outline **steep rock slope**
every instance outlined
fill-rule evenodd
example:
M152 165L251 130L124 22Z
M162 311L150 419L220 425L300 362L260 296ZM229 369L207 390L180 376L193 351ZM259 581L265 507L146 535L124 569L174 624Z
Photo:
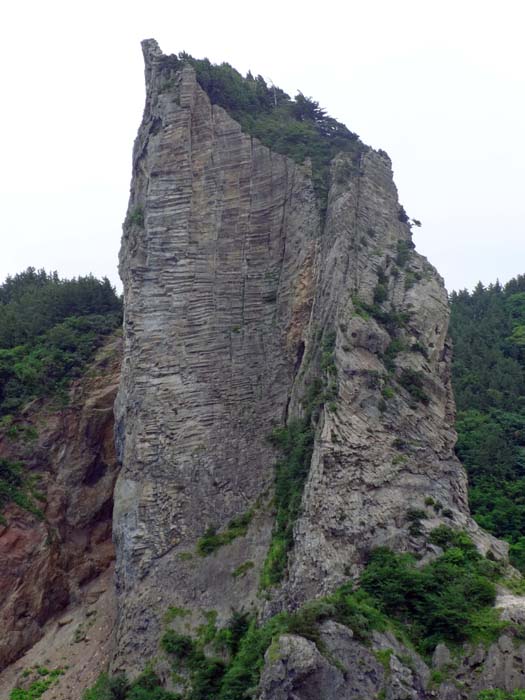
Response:
M125 294L124 360L116 411L118 451L122 466L115 493L114 532L117 551L118 619L114 669L140 670L145 660L156 655L167 609L183 611L182 627L187 631L206 623L208 610L221 626L233 610L256 608L263 617L326 593L361 571L367 551L380 544L430 557L435 551L424 534L441 523L468 530L482 551L504 558L505 546L482 533L469 517L464 472L454 455L454 405L450 384L450 348L447 341L448 307L442 280L431 265L413 250L409 222L398 202L388 155L363 146L359 161L343 153L332 161L332 183L324 218L315 199L310 168L273 152L246 133L221 107L212 104L198 83L193 68L162 54L154 40L143 43L146 66L146 108L134 149L131 193L119 263ZM260 593L260 576L272 537L271 495L277 452L267 439L273 428L312 415L315 441L285 577L270 590ZM199 541L222 532L224 545L209 556L199 556ZM282 638L281 661L301 646L311 657L310 641ZM260 697L279 697L271 692L273 658L269 657ZM414 698L429 678L424 668L414 686Z
M72 385L67 406L60 407L51 400L39 400L30 405L16 421L0 433L0 457L15 461L20 460L36 482L42 495L42 520L14 503L4 511L5 525L0 525L0 625L3 632L0 639L0 671L41 638L46 621L82 596L83 587L107 569L115 557L111 538L112 494L117 471L113 435L113 406L118 384L121 354L121 339L112 337L98 352L86 375Z

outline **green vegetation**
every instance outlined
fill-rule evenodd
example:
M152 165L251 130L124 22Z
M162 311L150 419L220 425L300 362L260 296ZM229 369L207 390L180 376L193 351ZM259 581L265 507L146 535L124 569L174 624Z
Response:
M402 370L397 382L416 400L426 405L429 403L429 398L424 389L423 373L410 369L406 368Z
M430 539L445 549L444 554L425 566L418 568L414 557L409 554L396 554L386 549L379 549L372 553L370 560L361 578L361 588L369 594L382 613L402 624L405 632L419 652L425 655L431 654L437 643L459 644L467 640L474 642L489 642L496 638L504 625L499 620L493 606L496 594L495 582L501 574L499 566L481 556L467 535L453 531L443 526L433 532Z
M59 668L51 670L41 667L35 669L37 679L31 682L27 689L15 688L10 692L9 700L37 700L51 687L55 684L60 676L64 674L64 670Z
M181 696L177 694L168 692L161 687L159 679L151 669L148 669L135 680L131 683L122 675L110 677L106 674L102 674L97 681L94 686L86 691L83 696L83 700L180 700Z
M293 545L293 527L299 515L304 485L309 472L314 442L315 424L318 419L321 406L327 404L330 411L338 410L336 400L338 392L335 352L336 332L326 329L317 333L320 344L320 376L311 381L302 402L304 411L304 418L292 420L286 426L275 429L269 437L270 441L280 450L281 456L275 466L275 497L276 519L268 552L261 575L261 589L270 588L282 580L286 569L288 553Z
M238 537L246 535L250 523L253 517L253 509L229 521L226 531L219 534L216 527L210 526L201 538L197 541L197 551L201 557L207 556L211 554L221 547L230 543Z
M207 93L212 103L220 105L241 124L244 131L260 139L262 143L279 153L287 155L300 164L310 157L312 164L314 185L320 201L321 209L325 210L330 178L330 163L336 154L344 152L349 154L349 160L336 174L338 181L349 177L359 171L360 156L366 147L359 141L359 137L338 121L328 116L318 103L300 93L293 99L280 89L267 83L261 76L253 77L251 73L244 77L228 64L214 65L207 59L196 59L185 53L168 57L175 70L184 63L190 63L196 71L198 82Z
M401 352L406 351L406 344L402 339L398 338L394 338L389 344L385 351L383 359L385 366L389 372L394 372L396 367L395 362L397 355Z
M91 276L68 280L61 280L57 274L29 268L24 272L8 278L0 287L0 426L8 440L29 443L37 438L36 428L23 422L15 415L34 398L55 396L63 400L71 380L81 374L104 338L118 327L121 321L121 302L107 279L100 281ZM0 463L0 522L5 522L1 514L7 503L13 502L41 518L42 514L36 501L41 500L34 478L28 474L22 463L1 458Z
M390 670L390 661L391 657L394 652L392 648L386 648L388 649L383 649L375 651L375 655L378 660L383 666L387 674Z
M232 573L232 578L243 578L254 566L253 561L247 561L237 567Z
M191 611L187 609L176 606L170 606L166 612L164 616L164 620L165 624L169 624L178 618L182 618L191 615Z
M293 545L293 527L299 514L304 485L309 471L314 439L314 431L310 412L304 419L291 421L287 426L275 429L271 436L271 441L282 451L282 456L276 464L275 493L276 520L268 553L261 576L261 588L268 588L278 583L282 578L287 565L287 553Z
M0 416L14 413L34 398L51 395L66 389L71 379L79 375L105 336L114 331L121 323L121 303L107 279L100 281L91 276L68 280L60 280L56 274L30 268L24 272L9 278L0 287Z
M450 333L454 344L453 383L458 410L456 426L458 433L457 453L468 471L470 504L474 517L481 526L496 535L510 541L511 562L525 573L525 407L525 275L512 280L503 287L497 283L486 288L479 284L472 293L465 291L452 294Z
M437 686L446 680L447 677L445 671L438 669L432 669L430 676L430 681L432 685Z
M32 513L39 518L44 517L39 507L37 501L43 499L36 487L35 480L29 475L24 472L22 463L18 462L13 462L4 458L0 458L0 524L5 524L5 520L2 514L4 507L11 502L15 503L20 507Z
M327 653L320 636L319 624L330 618L352 629L355 638L368 645L373 630L389 630L428 658L439 641L454 646L467 641L487 644L494 640L508 623L500 622L494 607L495 583L501 575L500 565L482 557L466 534L441 526L431 533L430 541L443 549L445 553L424 566L417 566L416 558L409 554L397 554L382 548L372 552L357 589L352 582L345 583L330 596L310 601L294 613L280 613L258 626L256 619L242 612L233 612L225 628L217 629L215 612L206 613L207 623L198 629L196 638L169 629L163 637L161 646L172 661L174 671L185 686L181 700L245 700L258 683L266 651L270 648L277 659L278 651L277 638L284 633L298 634L314 642L323 654ZM151 694L162 691L158 688L141 695L86 695L84 700L113 700L139 697L143 700L177 697ZM389 667L391 650L376 651L377 658L385 668ZM422 511L412 511L410 517L414 520L421 516ZM98 682L104 686L117 680L105 678Z
M354 294L352 301L354 308L356 314L364 318L373 317L379 324L383 325L390 335L395 337L401 329L406 327L410 320L410 314L407 312L385 311L378 303L370 304L363 301Z
M405 267L409 261L412 250L415 248L415 244L411 240L405 241L400 239L397 244L397 249L396 262L399 267Z
M144 211L142 207L137 207L132 210L128 216L127 223L133 224L142 228L144 227Z
M169 630L162 639L162 647L173 660L174 670L190 680L190 687L184 695L184 700L244 700L257 685L264 662L264 655L272 643L283 633L299 634L315 642L322 649L319 631L319 623L327 619L335 619L351 627L358 639L367 639L373 629L386 629L388 621L382 613L373 607L368 596L361 591L352 594L352 584L348 584L329 597L308 603L297 613L280 613L258 627L255 619L241 613L234 613L225 628L217 630L213 638L205 640L200 635L197 639ZM205 643L213 648L205 654ZM209 656L208 653L220 653L221 657ZM229 660L223 661L225 652Z

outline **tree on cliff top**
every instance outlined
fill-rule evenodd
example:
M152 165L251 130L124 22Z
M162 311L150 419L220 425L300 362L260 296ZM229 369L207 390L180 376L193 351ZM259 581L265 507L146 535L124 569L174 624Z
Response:
M260 74L255 79L250 71L245 78L228 63L213 64L207 59L196 59L182 51L178 56L168 57L174 67L188 63L194 67L198 82L208 95L212 103L219 105L241 124L244 131L260 139L262 143L278 153L288 156L299 163L311 158L314 185L320 204L321 211L325 210L330 180L330 163L336 154L342 151L351 154L357 163L360 155L365 148L358 136L337 120L327 115L317 102L299 92L294 100L274 84L269 86Z

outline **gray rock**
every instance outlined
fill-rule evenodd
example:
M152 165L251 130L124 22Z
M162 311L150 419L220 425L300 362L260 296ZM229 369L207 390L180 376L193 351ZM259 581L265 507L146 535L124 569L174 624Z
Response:
M441 669L446 667L450 665L452 661L452 657L449 648L444 644L441 643L436 646L432 658L432 665L434 668Z
M407 520L408 508L423 510L422 533L442 523L468 529L481 549L505 556L505 547L480 531L468 514L465 472L454 455L454 403L451 390L447 295L440 277L426 260L411 249L411 228L402 221L390 160L385 154L360 145L358 164L342 153L332 163L334 174L325 219L321 219L310 168L273 152L249 135L221 108L211 104L188 64L181 68L151 40L145 43L146 104L133 155L133 177L120 257L125 303L123 370L116 407L117 445L122 467L115 491L114 529L117 557L118 619L114 667L136 671L156 652L164 614L169 605L188 609L183 628L190 632L203 622L204 611L215 610L222 625L234 609L254 609L265 616L328 592L361 570L367 551L380 545L427 554L425 540ZM270 541L273 519L270 504L277 453L266 438L273 428L304 414L303 399L314 376L330 380L320 369L320 335L336 337L332 360L336 376L333 400L320 409L313 454L285 580L266 604L258 595L260 573ZM249 532L208 557L195 556L196 543L210 525L224 532L231 519L252 510ZM312 674L340 690L343 674L305 641L286 639L282 643L307 660ZM346 638L339 651L361 658L376 682L376 659ZM395 338L402 349L389 359L393 374L388 376L384 355ZM403 664L392 673L403 684L410 683ZM231 573L247 562L254 564L241 578ZM419 398L406 378L417 377ZM382 301L376 301L378 285L382 285Z
M350 632L336 623L330 622L323 625L322 638L327 645L327 651L324 657L313 642L291 635L284 635L268 649L265 659L265 667L262 673L258 700L287 700L291 698L298 700L358 700L362 698L374 698L381 688L384 675L383 669L371 652L362 645L354 641Z

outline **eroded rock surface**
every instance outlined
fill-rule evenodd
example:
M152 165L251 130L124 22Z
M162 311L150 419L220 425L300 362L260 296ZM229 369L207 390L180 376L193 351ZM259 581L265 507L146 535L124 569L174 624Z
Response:
M504 559L507 547L481 532L469 516L465 473L454 455L454 403L451 388L447 296L441 278L427 260L413 251L410 223L399 203L388 156L361 144L355 154L337 156L332 163L332 181L325 213L315 197L310 164L300 165L262 145L203 92L190 65L165 56L153 40L143 42L146 70L146 107L134 148L132 186L119 261L125 296L124 361L116 408L117 453L122 465L115 492L114 527L118 616L112 669L136 673L157 654L168 608L179 611L169 624L183 634L195 632L211 613L220 627L235 610L253 610L263 618L329 592L361 571L368 551L379 545L418 552L423 561L439 553L425 535L440 523L468 530L482 551ZM443 672L439 688L425 662L390 635L376 633L369 647L354 638L352 631L329 620L322 625L322 646L296 635L283 635L269 647L259 690L259 700L384 697L390 700L462 697L459 666L452 672L443 648L434 668ZM275 520L271 504L276 452L267 438L273 428L310 412L304 399L316 382L320 385L314 414L315 444L285 577L279 585L261 595L260 577ZM249 515L248 530L204 557L198 543L206 532L225 534L232 519ZM484 682L490 683L501 655L512 656L502 640L482 661ZM478 688L464 683L467 695Z
M352 573L358 574L369 549L379 546L427 551L425 533L442 523L468 530L482 551L492 550L497 557L505 556L506 545L482 533L469 516L466 475L453 450L456 439L454 428L455 409L450 378L451 350L447 337L449 307L442 279L428 261L413 250L410 231L398 201L388 155L368 149L363 155L357 171L345 167L346 156L342 155L333 163L334 174L319 260L320 277L316 292L312 326L325 328L334 335L333 368L337 392L323 412L303 501L303 514L296 526L288 590L294 601L301 601L332 590ZM409 511L425 512L415 528ZM294 398L305 394L301 380L294 385ZM340 171L350 173L344 180L337 175Z
M309 169L271 151L246 134L222 108L211 105L189 66L175 74L154 43L145 43L147 87L146 109L134 149L132 192L119 265L125 289L125 354L117 410L117 433L123 468L116 487L114 529L116 542L120 614L118 653L128 664L133 658L142 664L144 647L152 652L157 642L161 617L169 605L218 611L222 623L234 608L255 602L261 565L265 557L273 520L263 507L272 484L275 453L267 438L272 429L286 420L288 402L309 322L313 294L319 219ZM224 529L229 521L255 507L256 512L248 536L229 545L227 556L189 557L208 526ZM231 572L247 561L255 564L243 579L234 579Z
M0 527L0 670L41 638L46 621L81 596L82 587L106 569L115 557L111 537L113 489L117 473L113 433L113 406L118 384L121 354L121 339L113 338L101 348L85 376L72 387L67 405L62 408L48 400L33 403L14 424L0 435L0 456L24 463L24 470L37 480L39 491L44 495L42 520L12 503L5 513L7 525Z
M426 696L424 689L428 682L430 672L426 665L412 652L399 643L392 635L375 633L371 646L366 646L353 638L352 631L336 622L328 621L321 625L320 636L323 654L314 642L295 635L283 635L271 645L265 656L265 667L261 677L258 700L318 700L358 700L381 697L391 700L417 700Z
M271 534L272 514L267 507L276 455L266 438L273 427L305 412L304 397L315 376L332 389L317 419L315 446L286 579L266 604L265 615L328 592L361 570L365 553L379 544L432 556L423 533L441 522L469 529L482 549L504 557L505 547L481 533L468 515L465 473L454 455L454 404L451 390L447 297L441 278L425 259L413 251L409 222L399 204L388 156L362 145L360 161L345 154L336 157L325 219L321 218L309 168L269 150L249 135L199 87L193 68L163 55L153 40L143 43L146 66L146 108L134 148L132 188L119 261L125 296L125 345L123 371L117 405L118 450L123 466L116 488L114 529L116 541L119 614L116 668L137 668L145 654L154 654L165 610L172 604L198 613L213 608L222 624L233 608L261 607L257 594L259 576ZM230 520L254 509L248 534L207 557L196 556L196 544L209 526L224 532ZM237 580L229 574L248 562L247 575ZM328 377L325 359L327 338L331 342ZM409 510L424 511L414 526Z

